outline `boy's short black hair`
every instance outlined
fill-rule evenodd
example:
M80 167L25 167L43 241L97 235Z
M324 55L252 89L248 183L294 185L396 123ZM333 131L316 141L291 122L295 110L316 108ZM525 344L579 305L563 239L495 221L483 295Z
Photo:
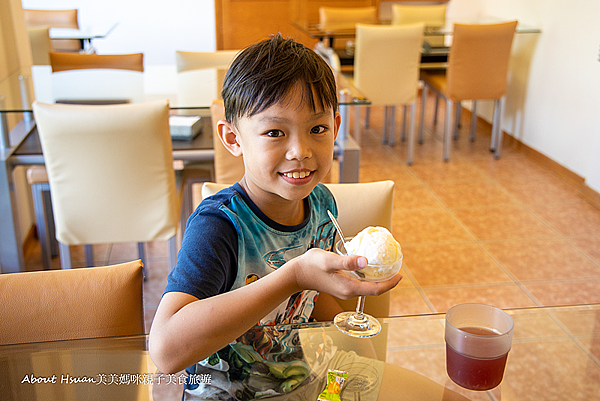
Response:
M226 74L222 91L222 97L224 101L226 120L234 124L240 118L246 116L250 117L285 99L289 92L299 85L302 89L302 99L309 104L313 111L322 110L330 106L336 113L338 106L335 78L329 65L318 55L314 51L291 39L285 39L279 33L267 39L250 46L238 54L232 63Z

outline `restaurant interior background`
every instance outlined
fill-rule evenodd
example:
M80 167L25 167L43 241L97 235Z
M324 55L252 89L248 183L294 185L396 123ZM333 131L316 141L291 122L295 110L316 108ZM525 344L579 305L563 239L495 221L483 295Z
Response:
M600 70L599 54L600 42L600 3L596 0L480 0L450 0L448 4L448 17L461 19L479 15L490 15L506 20L515 19L541 30L541 34L516 35L511 58L505 114L502 123L502 129L526 145L570 172L575 180L579 180L590 189L590 195L600 202ZM16 76L26 70L27 56L20 50L18 62L8 56L10 48L27 46L24 40L25 27L10 21L21 1L23 8L44 8L55 9L78 8L81 25L112 22L119 23L106 39L95 40L93 44L99 54L144 52L146 65L173 64L175 50L198 51L213 51L218 48L215 19L215 0L174 0L170 1L148 0L142 3L130 0L2 0L0 11L0 89L15 85ZM25 208L19 213L24 235L33 224L32 211ZM481 103L477 113L491 122L492 104ZM17 189L18 196L28 196L29 189L23 177ZM276 1L286 4L289 0Z

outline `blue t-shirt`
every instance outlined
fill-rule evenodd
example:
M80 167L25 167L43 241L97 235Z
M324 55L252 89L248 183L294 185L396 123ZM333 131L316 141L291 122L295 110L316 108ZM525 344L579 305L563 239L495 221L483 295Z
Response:
M328 209L337 217L337 208L331 192L320 183L304 201L305 217L303 222L295 226L284 226L270 219L254 205L239 185L239 183L203 200L188 220L177 264L169 275L165 293L174 291L187 293L201 299L210 297L248 285L275 270L288 261L315 247L331 251L335 235L335 229L327 214ZM298 386L309 375L309 368L303 363L299 341L295 338L280 337L281 333L275 330L271 336L269 330L251 330L215 354L188 369L189 374L209 374L213 379L210 384L190 382L186 383L186 395L218 399L251 399L288 392ZM264 325L307 322L312 312L318 293L314 291L303 291L292 296L256 324Z

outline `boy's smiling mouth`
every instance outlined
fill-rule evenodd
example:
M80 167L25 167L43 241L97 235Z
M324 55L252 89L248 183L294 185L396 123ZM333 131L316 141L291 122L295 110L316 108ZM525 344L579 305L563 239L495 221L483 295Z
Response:
M314 172L311 171L295 171L291 172L281 173L284 177L294 179L303 179L309 176Z

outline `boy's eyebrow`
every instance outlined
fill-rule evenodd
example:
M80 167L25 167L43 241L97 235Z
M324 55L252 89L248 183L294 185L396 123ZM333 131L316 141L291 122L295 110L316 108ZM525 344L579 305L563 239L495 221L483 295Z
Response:
M261 115L263 116L259 116L259 121L272 122L277 122L281 123L289 121L289 119L283 116L276 115L272 116L266 115ZM321 118L329 114L329 111L321 111L319 112L315 112L314 115L315 119Z

